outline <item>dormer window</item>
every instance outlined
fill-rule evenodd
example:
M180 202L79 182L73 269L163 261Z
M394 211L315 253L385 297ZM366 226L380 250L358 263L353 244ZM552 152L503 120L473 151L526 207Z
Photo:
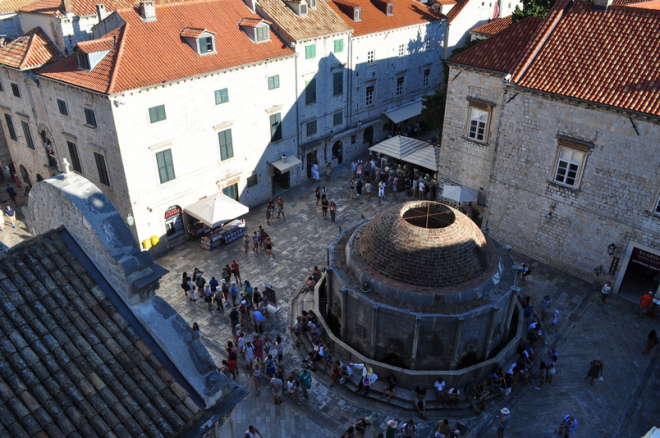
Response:
M307 16L308 12L308 4L306 0L285 0L286 4L299 16ZM316 0L310 0L309 7L316 8Z
M242 18L239 25L252 41L256 43L270 41L270 27L271 23L265 20L258 18Z
M393 14L393 3L388 3L387 6L386 10L387 10L386 14L389 16L392 16Z
M299 14L302 16L306 16L307 14L307 5L303 4L300 4L299 7Z
M197 54L202 55L216 53L215 34L203 28L186 27L181 31L181 36L185 41Z
M76 53L80 70L92 71L105 57L113 48L115 44L115 37L106 37L94 40L79 42L74 49Z
M344 13L354 21L356 22L361 21L361 6L348 0L333 0L340 10Z
M318 8L317 7L317 0L309 0L309 8L314 9Z
M354 11L354 15L353 19L355 22L360 21L361 21L361 8L355 8Z

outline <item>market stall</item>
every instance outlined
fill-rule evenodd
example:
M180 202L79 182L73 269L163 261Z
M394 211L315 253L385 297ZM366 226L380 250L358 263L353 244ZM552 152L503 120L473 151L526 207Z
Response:
M222 193L217 193L216 195L202 199L188 206L184 209L185 213L197 220L198 226L191 227L198 233L202 234L201 243L201 247L207 250L211 250L222 244L227 244L236 240L246 234L246 223L244 219L236 219L250 212L249 208Z
M424 141L404 136L396 136L385 140L369 148L371 152L376 154L381 157L378 164L382 167L386 163L393 165L395 169L407 176L416 177L430 177L433 179L438 170L438 162L440 149Z

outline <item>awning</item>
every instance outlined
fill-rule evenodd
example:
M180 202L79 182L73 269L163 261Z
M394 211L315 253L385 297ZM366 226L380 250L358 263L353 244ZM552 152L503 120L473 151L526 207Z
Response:
M390 120L396 124L421 114L423 105L422 104L422 100L419 100L403 106L385 113L385 114Z
M405 136L396 136L385 140L369 148L372 151L428 169L434 172L438 171L437 165L439 156L439 149L426 142Z
M302 163L297 157L293 156L287 156L285 163L280 159L276 161L269 163L277 168L280 172L284 172Z
M184 208L186 213L196 218L211 228L217 227L226 222L237 218L248 213L249 208L220 192L214 195L204 198Z
M445 185L443 189L442 197L453 200L459 203L470 202L477 201L479 190L465 187L457 186Z

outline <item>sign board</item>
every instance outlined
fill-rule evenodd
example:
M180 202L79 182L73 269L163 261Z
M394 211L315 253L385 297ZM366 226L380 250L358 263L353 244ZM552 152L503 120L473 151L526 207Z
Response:
M619 258L617 257L613 257L611 265L609 270L609 274L613 274L615 273L618 266L619 260Z
M630 262L638 264L642 266L656 271L660 271L660 256L640 249L635 246L632 251Z
M270 284L264 281L265 295L269 305L271 305L277 308L277 302L276 289Z

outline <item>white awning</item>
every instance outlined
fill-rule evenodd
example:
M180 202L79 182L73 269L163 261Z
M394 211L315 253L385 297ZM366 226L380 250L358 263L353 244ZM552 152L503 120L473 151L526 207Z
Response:
M468 202L472 202L477 201L479 190L465 187L457 186L445 185L443 189L442 197L446 198L451 199L459 203Z
M438 168L437 164L439 159L440 148L435 147L431 145L429 145L421 149L417 150L406 156L401 158L401 160L433 171L434 172L438 172Z
M376 152L390 157L423 167L434 172L438 172L439 149L426 142L405 136L396 136L385 140L369 148L372 152Z
M196 218L211 228L217 227L226 222L237 218L248 213L250 208L220 192L212 196L207 197L185 207L184 211L188 214Z
M280 172L284 172L302 163L297 157L293 156L287 156L285 163L281 159L270 163L272 165L277 168Z
M398 108L385 113L385 114L390 120L396 124L421 114L423 105L422 104L422 100L419 100L403 106Z

